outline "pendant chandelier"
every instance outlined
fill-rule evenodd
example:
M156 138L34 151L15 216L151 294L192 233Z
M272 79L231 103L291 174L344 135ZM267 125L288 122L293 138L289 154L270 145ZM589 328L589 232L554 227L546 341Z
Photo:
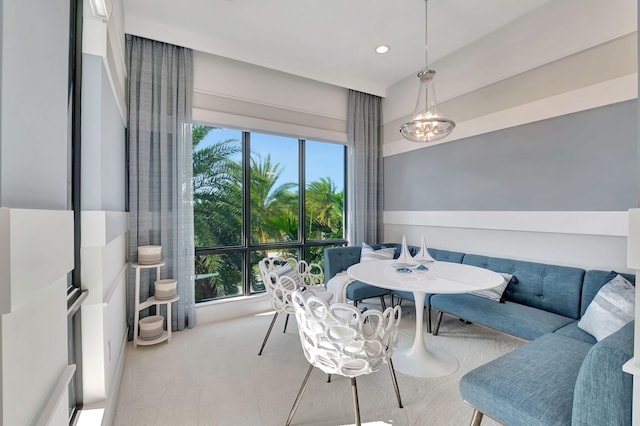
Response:
M417 74L420 81L420 86L416 106L409 122L404 123L400 129L402 136L407 139L414 142L433 142L441 139L449 135L455 126L455 122L452 120L443 116L437 105L433 83L432 81L436 72L428 67L427 21L427 0L425 0L425 68Z

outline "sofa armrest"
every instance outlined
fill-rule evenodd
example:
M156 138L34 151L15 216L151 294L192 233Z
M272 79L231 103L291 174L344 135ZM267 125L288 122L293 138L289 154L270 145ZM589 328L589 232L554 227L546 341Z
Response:
M634 322L632 321L617 332L597 343L592 347L583 362L575 385L572 415L572 426L601 425L630 425L632 420L632 394L633 380L631 375L623 372L622 367L633 356Z

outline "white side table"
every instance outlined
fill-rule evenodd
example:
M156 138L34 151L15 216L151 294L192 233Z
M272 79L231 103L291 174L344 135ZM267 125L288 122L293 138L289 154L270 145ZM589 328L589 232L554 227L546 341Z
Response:
M171 311L172 303L180 299L179 294L169 299L158 299L153 296L147 298L144 302L140 302L140 270L145 269L156 268L156 279L160 279L160 268L165 265L165 261L152 264L144 264L134 263L131 265L135 270L135 290L134 323L134 337L133 342L134 348L140 345L151 345L166 341L171 341ZM139 312L153 305L156 305L156 314L160 316L160 305L166 305L166 314L167 330L162 333L159 337L150 340L142 339L138 336L139 322Z

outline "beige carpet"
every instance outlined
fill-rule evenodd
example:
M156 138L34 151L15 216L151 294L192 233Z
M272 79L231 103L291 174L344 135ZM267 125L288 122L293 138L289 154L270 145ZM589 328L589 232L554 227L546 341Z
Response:
M193 329L175 333L172 343L134 349L129 342L114 424L118 426L163 425L283 425L308 367L301 350L294 317L290 319L287 332L283 335L284 315L279 317L262 356L256 355L272 316L265 314L225 322L199 325ZM445 348L459 360L459 370L447 377L432 379L421 379L397 373L404 409L398 408L388 369L358 379L358 385L362 422L368 425L468 425L473 410L461 400L457 383L464 373L521 345L521 340L479 326L466 324L445 315L439 337L426 334L427 346ZM309 385L293 422L297 425L341 425L354 423L353 409L349 379L334 376L332 383L327 383L325 374L316 369L312 374ZM401 339L412 340L415 323L414 305L404 303ZM491 419L485 418L482 426L496 425Z

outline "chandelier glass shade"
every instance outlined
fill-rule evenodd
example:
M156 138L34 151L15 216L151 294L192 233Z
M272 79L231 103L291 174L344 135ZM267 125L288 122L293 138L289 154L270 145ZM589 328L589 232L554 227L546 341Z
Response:
M436 72L427 66L427 0L425 0L425 68L417 74L420 81L418 97L415 108L410 120L401 126L400 131L403 137L408 140L415 142L433 142L441 139L449 135L455 127L455 122L442 114L438 108L433 81Z

